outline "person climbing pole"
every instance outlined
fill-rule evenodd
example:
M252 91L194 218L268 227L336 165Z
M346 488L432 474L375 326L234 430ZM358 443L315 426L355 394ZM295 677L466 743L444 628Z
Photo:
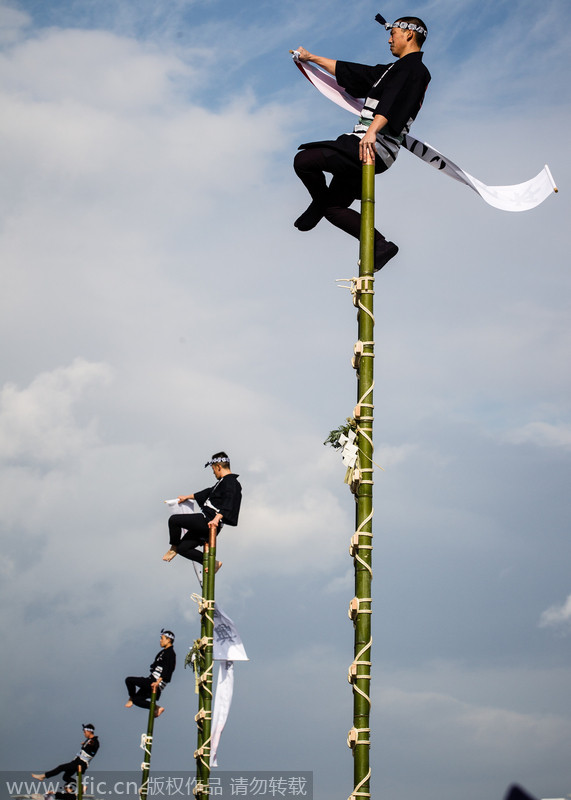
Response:
M43 773L32 773L32 777L42 781L62 773L64 782L70 785L74 784L79 765L82 769L82 775L87 770L91 761L96 754L100 746L99 740L94 731L96 731L92 723L83 724L84 741L83 741L79 752L74 759L69 762L63 763L53 769Z
M200 509L200 513L184 514L173 514L168 521L170 547L163 557L164 561L170 562L177 554L200 564L203 562L203 554L198 548L208 541L210 530L214 528L217 536L224 525L237 526L241 503L242 491L237 474L232 473L228 455L222 451L214 454L204 467L210 466L217 481L214 486L192 494L178 496L178 502L182 503L189 500L195 501ZM216 561L216 572L222 565L222 561Z
M337 83L355 98L366 97L359 120L352 133L340 135L336 140L302 144L294 160L294 169L312 197L311 203L294 224L301 232L313 229L323 218L356 238L360 238L360 213L348 207L361 195L361 164L370 159L374 161L376 174L386 171L395 161L404 137L419 112L431 75L423 63L421 50L427 35L427 26L420 18L411 16L400 17L390 25L379 15L375 18L390 32L388 43L392 54L397 60L389 64L371 66L316 56L300 46L294 52L301 62L313 62L335 77ZM398 246L375 229L374 271L378 271L398 253ZM328 186L324 173L331 173L333 177Z
M176 666L176 654L173 647L175 638L174 632L162 628L160 638L161 649L150 666L150 675L146 677L128 677L124 680L130 697L124 707L129 708L134 705L141 708L150 709L152 692L155 691L157 704L163 690L170 681ZM160 716L165 710L163 706L155 706L155 717Z

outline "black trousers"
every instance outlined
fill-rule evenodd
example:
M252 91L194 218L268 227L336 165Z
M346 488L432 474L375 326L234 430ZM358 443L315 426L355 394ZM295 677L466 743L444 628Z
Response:
M200 513L196 514L175 514L170 517L168 522L169 530L169 539L171 547L176 548L179 555L203 565L203 553L197 548L203 545L209 538L209 531L207 519ZM186 530L185 535L181 538L182 530Z
M79 765L82 767L82 775L86 772L88 765L83 760L77 757L73 760L59 765L55 768L46 772L45 775L45 779L51 778L60 773L63 773L63 779L66 784L77 777L77 769Z
M129 696L135 706L146 709L150 709L152 691L151 684L156 681L153 677L132 677L126 677L125 682ZM161 694L161 688L156 691L157 702Z
M359 212L348 207L362 195L362 171L360 161L352 165L347 156L335 149L324 145L299 150L294 159L294 170L307 189L313 201L322 208L324 216L330 223L356 238L360 238L361 217ZM377 159L375 163L376 173L385 171L386 167ZM375 230L375 243L386 241L381 233ZM324 173L331 173L333 177L328 186Z

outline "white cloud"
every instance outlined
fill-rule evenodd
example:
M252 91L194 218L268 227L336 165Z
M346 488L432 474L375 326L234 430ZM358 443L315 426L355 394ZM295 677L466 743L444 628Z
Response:
M90 363L82 359L76 359L70 366L57 369L49 373L40 374L27 388L19 389L15 384L5 384L0 391L0 457L3 462L21 462L54 464L68 458L76 456L85 448L97 443L97 434L94 419L84 427L79 426L74 414L74 405L93 384L107 383L110 379L110 371L107 365Z
M571 449L571 424L553 424L545 422L531 422L521 427L509 432L505 436L506 441L516 444L533 444L540 447L560 448L566 450Z
M560 605L554 605L542 612L539 624L540 627L548 627L567 628L571 623L571 595L569 595L564 603Z

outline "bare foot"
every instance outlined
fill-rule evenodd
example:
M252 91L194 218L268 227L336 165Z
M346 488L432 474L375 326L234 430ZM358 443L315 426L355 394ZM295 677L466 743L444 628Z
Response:
M163 557L163 561L168 562L172 561L177 554L177 550L175 549L169 549L165 554Z
M133 706L133 702L130 698L125 705L125 708L129 708Z
M215 575L217 573L222 566L223 562L219 561L216 561L215 571Z
M155 711L155 715L154 713L155 718L160 716L165 711L164 707L158 707Z
M45 774L41 773L31 773L33 778L34 777L37 780L43 781L45 778Z

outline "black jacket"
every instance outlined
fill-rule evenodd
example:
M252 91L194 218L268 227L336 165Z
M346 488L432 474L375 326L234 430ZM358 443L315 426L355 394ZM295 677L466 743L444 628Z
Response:
M156 680L160 680L165 683L169 683L176 666L176 655L173 647L171 645L170 647L162 648L156 656L150 667L151 676Z
M218 513L222 514L222 523L232 526L237 526L241 502L242 491L241 486L237 479L238 475L230 473L219 480L215 486L195 493L194 498L209 521Z

